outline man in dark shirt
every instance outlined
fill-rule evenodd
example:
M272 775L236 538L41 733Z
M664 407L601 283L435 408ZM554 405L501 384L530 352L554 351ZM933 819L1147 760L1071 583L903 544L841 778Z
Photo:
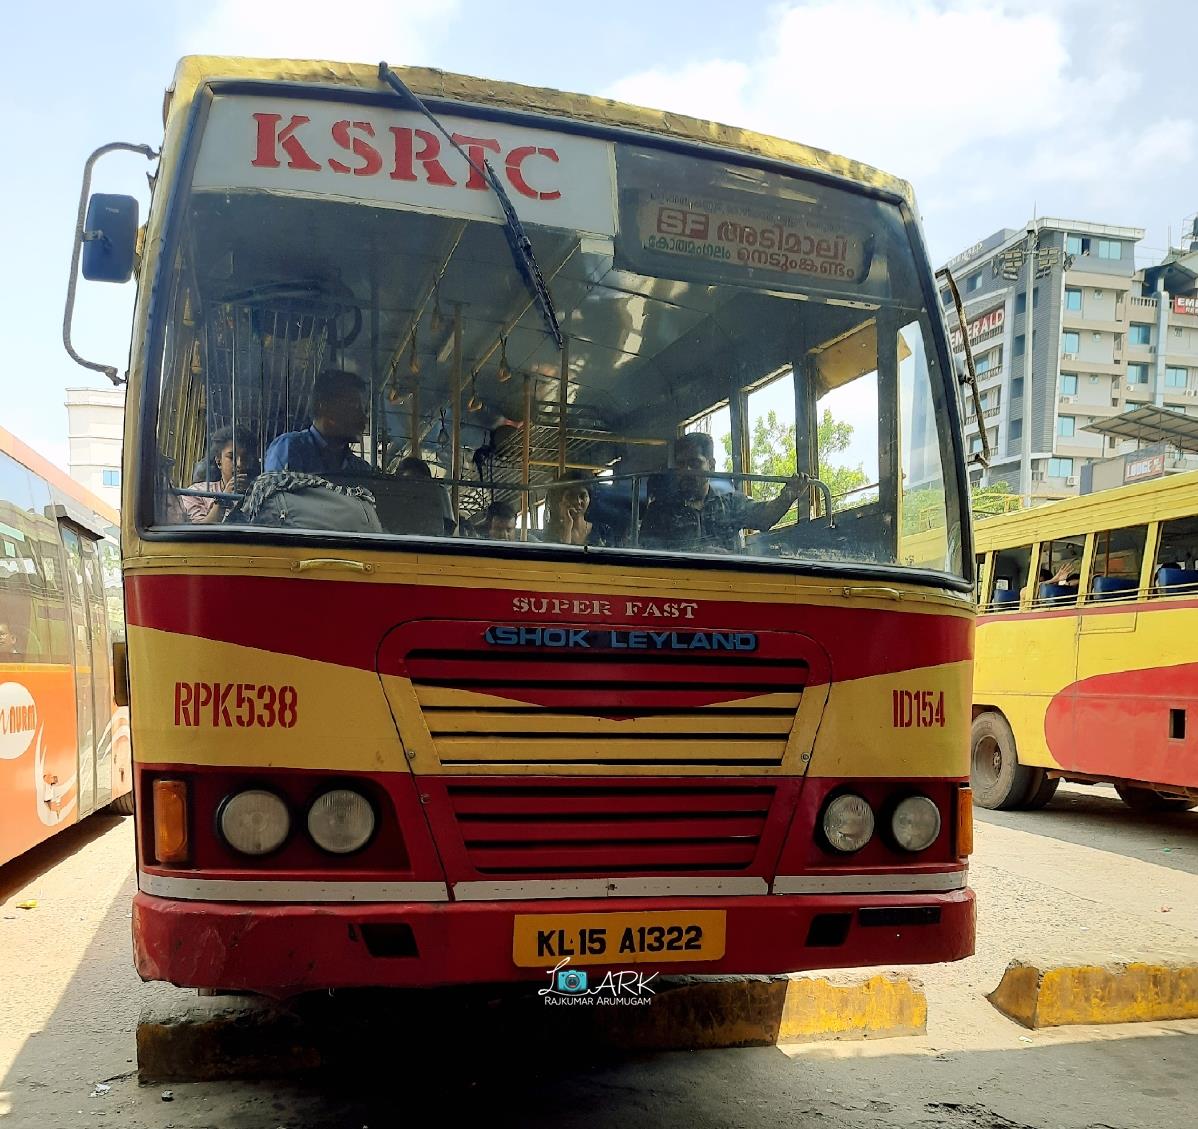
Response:
M674 444L674 466L666 477L666 489L655 494L646 508L640 531L640 545L647 548L688 551L735 551L740 547L739 534L744 529L767 530L778 522L797 500L804 488L803 478L794 475L783 486L777 497L770 501L756 502L738 490L722 493L713 492L707 474L715 471L714 446L711 435L693 431L679 437Z
M355 374L340 370L326 370L317 377L313 391L313 421L310 428L277 436L266 451L263 468L267 472L289 470L318 475L342 474L370 476L373 471L367 462L349 450L349 445L362 437L367 421L362 382Z

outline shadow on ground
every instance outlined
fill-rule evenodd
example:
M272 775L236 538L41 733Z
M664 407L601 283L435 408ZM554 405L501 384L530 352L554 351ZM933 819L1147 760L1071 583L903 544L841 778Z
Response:
M1061 787L1047 807L1040 811L1022 812L1001 812L974 808L978 822L993 824L1117 854L1198 876L1198 810L1147 815L1131 811L1108 787Z

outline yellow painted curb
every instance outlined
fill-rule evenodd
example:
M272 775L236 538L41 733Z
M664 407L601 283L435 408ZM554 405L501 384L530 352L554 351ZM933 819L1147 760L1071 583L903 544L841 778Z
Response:
M592 1033L609 1046L641 1050L697 1050L768 1045L805 1041L889 1038L926 1032L927 1006L923 985L907 976L894 973L857 974L849 972L824 976L680 978L664 982L649 1006L638 1008L613 1007L592 1013Z
M927 1003L922 984L906 976L886 972L855 982L848 977L791 979L777 1042L856 1038L883 1038L926 1033Z
M489 992L348 993L345 997L299 1001L294 1008L255 998L197 997L184 991L143 1006L136 1037L138 1069L143 1080L201 1081L282 1076L322 1069L357 1068L383 1054L390 1062L414 1038L410 1053L455 1045L467 1036L477 1043L543 1057L596 1045L616 1051L693 1051L827 1040L876 1039L925 1033L928 1016L922 984L899 973L872 970L789 976L678 977L654 982L654 995L640 998L640 1007L594 1001L590 1006L546 1007L533 986L511 986L495 1000ZM395 1015L406 1016L397 1031Z
M996 989L986 997L1001 1012L1029 1028L1083 1024L1101 1024L1198 1018L1198 961L1170 959L1061 964L1031 961L1011 961Z

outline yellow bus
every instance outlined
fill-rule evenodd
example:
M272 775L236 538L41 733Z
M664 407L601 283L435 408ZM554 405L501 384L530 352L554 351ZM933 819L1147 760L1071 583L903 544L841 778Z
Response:
M978 522L975 530L979 589L971 774L977 803L992 809L1035 808L1048 802L1061 779L1085 783L1112 782L1125 803L1138 810L1188 809L1198 804L1198 732L1188 728L1188 714L1198 701L1198 471L1114 489Z
M140 258L125 442L124 555L139 835L133 922L137 968L145 978L284 996L316 988L536 980L563 994L585 990L588 969L728 972L956 960L974 951L967 746L973 622L973 565L954 373L910 186L856 162L776 138L593 98L428 71L324 62L187 58L175 76ZM875 486L861 503L837 512L819 476L822 409L851 401L865 420L855 433ZM130 273L131 202L105 196L79 226L85 277L118 279ZM754 475L753 421L780 417L794 473ZM919 512L919 543L898 548L903 512Z

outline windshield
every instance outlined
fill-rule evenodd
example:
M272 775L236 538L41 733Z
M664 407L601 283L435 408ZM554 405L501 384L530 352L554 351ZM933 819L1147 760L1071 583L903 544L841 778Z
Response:
M510 255L498 202L479 174L418 115L294 98L215 97L177 224L156 339L156 442L146 444L151 523L165 531L220 526L222 533L252 539L265 531L365 537L402 545L414 538L589 550L901 564L960 573L957 488L942 375L910 237L896 205L793 176L659 148L447 115L442 120L475 161L490 160L520 215L559 316L560 349Z

